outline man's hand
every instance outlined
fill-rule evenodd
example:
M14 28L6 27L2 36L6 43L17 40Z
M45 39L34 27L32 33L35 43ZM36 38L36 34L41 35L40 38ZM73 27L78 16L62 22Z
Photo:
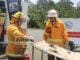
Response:
M68 49L69 49L69 41L65 42L65 48Z
M31 36L27 36L27 40L28 39L33 42L34 42L34 38Z

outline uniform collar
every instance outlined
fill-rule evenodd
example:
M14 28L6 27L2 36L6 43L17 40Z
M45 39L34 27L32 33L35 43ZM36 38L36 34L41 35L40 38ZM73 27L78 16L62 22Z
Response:
M61 26L59 24L59 21L57 19L55 23L53 26L57 27Z

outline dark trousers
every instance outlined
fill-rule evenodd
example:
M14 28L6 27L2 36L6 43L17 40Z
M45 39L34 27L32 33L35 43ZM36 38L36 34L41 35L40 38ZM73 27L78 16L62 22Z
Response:
M56 56L50 55L48 55L48 60L55 60L55 57ZM56 58L58 60L64 60L57 57Z
M23 60L23 57L8 57L8 60Z

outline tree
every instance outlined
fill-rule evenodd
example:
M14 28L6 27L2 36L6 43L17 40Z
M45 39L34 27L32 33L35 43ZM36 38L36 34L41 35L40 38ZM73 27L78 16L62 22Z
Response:
M34 26L38 28L43 28L47 17L47 14L48 10L56 8L55 7L55 3L51 0L38 0L37 4L32 6L33 7L29 7L29 14L31 21L29 22L29 26L32 27ZM33 25L30 24L35 24Z
M80 17L80 10L79 12L80 8L80 4L78 2L77 11L76 10L75 6L74 8L73 6L73 2L70 1L72 0L61 0L57 3L56 3L52 0L38 0L37 3L38 4L33 4L30 6L28 12L29 10L28 14L29 12L30 21L28 26L31 27L39 28L43 28L45 24L45 22L47 19L47 14L48 10L52 9L56 9L59 13L59 17L61 18L64 17L62 18L67 18Z
M79 18L80 18L80 2L78 4L77 2L77 7L76 14L77 12L76 17Z
M60 0L57 4L58 8L57 8L59 12L59 17L66 17L64 18L69 17L73 17L75 12L74 11L73 3L69 0Z

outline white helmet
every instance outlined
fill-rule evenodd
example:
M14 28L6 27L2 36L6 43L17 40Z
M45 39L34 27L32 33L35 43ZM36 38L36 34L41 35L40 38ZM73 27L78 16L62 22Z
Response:
M53 9L48 11L48 15L46 16L51 17L58 17L57 11Z

